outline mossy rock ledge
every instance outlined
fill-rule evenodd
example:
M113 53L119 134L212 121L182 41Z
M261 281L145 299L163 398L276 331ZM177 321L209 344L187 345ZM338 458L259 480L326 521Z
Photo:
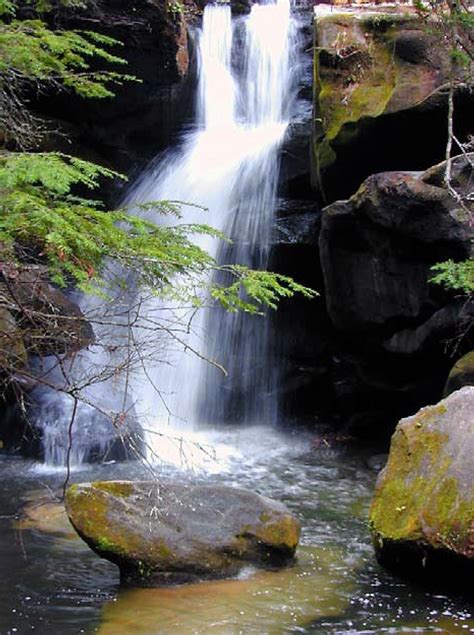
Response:
M73 485L69 488L66 498L66 507L69 518L79 534L98 555L118 565L122 584L146 587L189 582L201 579L222 578L236 575L244 566L253 565L275 568L291 563L299 540L300 523L283 504L246 490L218 485L192 485L167 482L153 482L106 481Z
M442 38L415 14L404 8L369 10L359 7L317 15L314 24L314 117L312 135L312 179L314 188L329 202L348 196L355 191L362 180L375 171L390 170L402 164L408 169L420 169L441 160L445 139L443 123L446 119L447 92L446 87L449 77L449 57L442 45ZM463 119L472 108L471 97L461 95L456 96L458 113Z
M416 414L400 421L393 436L387 465L379 475L370 512L370 524L377 558L381 564L400 573L439 586L455 586L462 584L463 589L471 594L474 571L474 387L469 386L461 389L435 405L423 408Z

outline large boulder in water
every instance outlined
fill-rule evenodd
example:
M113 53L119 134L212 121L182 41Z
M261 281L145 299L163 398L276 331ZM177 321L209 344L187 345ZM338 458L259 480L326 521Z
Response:
M247 490L217 485L188 485L171 483L110 481L73 485L67 492L66 507L70 520L80 535L95 552L119 566L122 583L142 586L155 586L167 583L181 583L203 578L220 578L235 575L245 565L281 566L292 560L299 540L300 524L284 505Z
M406 574L424 578L431 582L454 582L467 578L471 583L474 572L474 432L474 387L465 387L437 404L423 408L416 414L400 421L392 439L388 463L378 477L375 494L370 513L370 524L377 556L381 564Z

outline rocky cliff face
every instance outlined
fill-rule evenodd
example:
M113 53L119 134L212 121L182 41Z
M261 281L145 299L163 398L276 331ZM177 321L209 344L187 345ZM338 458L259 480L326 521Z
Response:
M444 158L447 120L446 98L447 60L433 34L423 27L415 16L384 10L357 8L315 17L314 118L311 144L313 192L309 192L301 175L282 182L289 200L279 213L272 266L317 289L321 295L315 302L285 304L276 317L285 359L284 403L288 414L316 421L329 421L367 438L390 433L397 419L439 398L454 358L469 350L473 307L429 282L432 265L443 260L468 258L471 251L472 228L466 216L443 187L443 166L422 171ZM461 88L456 95L457 131L464 141L473 123L466 110L473 98ZM468 163L456 162L454 185L466 195L471 189L472 171ZM306 150L290 127L287 145L293 156L303 157ZM311 88L313 81L303 74L301 94ZM321 211L323 198L339 201Z
M403 413L439 398L449 369L449 342L458 341L460 332L467 334L460 347L469 346L469 328L472 323L472 306L428 282L433 275L431 267L438 262L450 259L461 260L471 257L473 232L468 214L443 186L444 163L423 173L393 172L373 175L365 181L357 193L347 201L336 202L323 210L319 243L328 312L332 322L347 341L347 351L354 354L356 372L371 391L373 402L382 405L381 412ZM469 158L458 158L453 163L453 186L466 195L471 188L472 170Z
M120 0L99 0L85 8L63 9L55 13L54 23L57 28L93 30L114 38L123 43L114 52L127 61L126 67L114 69L136 77L138 82L126 82L115 89L116 97L104 100L81 99L66 92L55 94L46 94L35 105L47 118L52 119L52 127L58 130L59 134L52 133L47 145L109 165L128 174L151 158L171 142L179 124L192 113L192 93L186 83L192 59L192 43L188 35L188 28L199 10L193 0L174 2L167 0L137 0L131 3Z
M311 302L302 299L283 304L274 318L283 358L282 405L287 419L334 423L369 438L379 431L390 432L398 419L439 398L452 363L448 342L464 333L456 357L471 349L469 326L474 309L462 300L456 300L428 282L431 265L446 258L462 259L470 254L470 229L442 187L441 168L414 174L405 170L424 169L443 157L446 118L446 60L414 17L370 13L332 13L316 21L314 120L311 110L313 94L312 10L297 14L301 36L300 82L296 113L282 149L280 181L281 206L277 213L271 268L318 290L321 297ZM72 137L69 145L61 137L50 140L54 147L106 163L129 173L173 141L179 124L192 114L193 45L187 31L197 12L192 0L183 3L137 0L132 6L122 0L99 0L89 11L64 9L57 17L58 27L95 29L125 42L117 53L128 60L127 72L141 78L143 83L128 83L118 90L117 99L93 103L65 94L44 96L36 105ZM474 97L461 91L457 96L458 134L463 139L472 119L465 114ZM468 166L459 164L456 174L457 184L468 192L471 177ZM16 316L1 315L6 334L17 333ZM20 336L18 347L11 349L15 364L23 365L26 353ZM322 186L328 199L346 199L322 210ZM249 11L249 4L235 2L234 13Z
M336 12L319 16L315 18L314 114L312 152L313 162L313 184L320 196L327 202L350 196L369 174L389 170L416 170L425 169L443 159L446 140L448 63L448 54L441 44L440 35L422 23L417 16L394 8L381 11L359 9L352 11ZM459 87L456 97L456 125L459 139L472 127L468 114L474 103L474 98L468 90Z

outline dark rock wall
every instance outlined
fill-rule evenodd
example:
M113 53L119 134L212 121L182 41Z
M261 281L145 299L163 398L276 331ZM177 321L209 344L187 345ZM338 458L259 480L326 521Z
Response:
M324 173L325 194L337 202L324 209L320 187L308 191L309 170L314 174L314 143L324 144L324 137L314 138L307 148L308 123L299 124L305 97L313 87L311 74L303 71L295 124L291 125L282 158L282 195L286 197L278 212L272 267L318 290L321 296L313 301L296 300L283 304L275 318L284 365L281 402L285 420L336 426L368 442L387 441L398 419L440 398L451 364L472 346L473 305L429 282L432 265L446 259L462 260L471 253L472 227L442 187L442 167L414 175L399 170L422 170L443 159L446 144L447 92L442 86L445 64L440 53L427 48L428 35L417 30L413 20L399 23L391 18L386 32L381 19L362 35L352 18L328 17L326 36L336 37L348 28L349 36L362 39L372 32L371 52L381 53L371 72L358 71L372 101L356 103L345 110L354 89L354 77L342 81L355 70L345 61L344 36L337 40L341 55L337 61L314 50L324 68L322 87L334 102L327 113L326 136L335 120L342 130L331 138L331 151L336 151ZM466 139L472 128L472 93L461 88L455 96L455 126L459 138ZM466 195L473 189L471 167L459 164L454 185ZM314 55L308 42L302 49L302 69ZM385 66L393 64L387 51L392 45L397 66L391 78ZM301 14L302 34L311 22L311 14ZM360 107L359 118L351 122L356 107ZM391 174L379 174L386 169L399 171ZM321 113L321 104L315 103L316 114ZM411 85L416 76L420 85Z
M94 30L123 42L113 52L127 61L125 66L114 66L112 70L136 77L139 81L128 81L114 88L115 97L95 100L79 98L66 91L42 96L34 105L51 122L53 131L46 143L46 147L77 154L91 160L104 163L131 176L150 159L174 141L179 125L192 118L194 99L193 81L195 58L192 39L192 25L199 11L192 0L176 3L165 0L137 0L131 3L120 0L100 0L83 9L63 9L54 13L54 27L69 29Z
M315 191L327 203L346 198L355 192L364 179L373 173L391 170L422 170L443 160L447 136L447 103L450 66L448 54L440 33L424 24L415 14L394 12L394 7L367 12L362 8L343 13L336 11L317 18L315 23L314 92L314 115L312 141L312 174ZM464 139L473 129L472 114L474 95L467 87L458 86L456 97L455 126L457 138Z

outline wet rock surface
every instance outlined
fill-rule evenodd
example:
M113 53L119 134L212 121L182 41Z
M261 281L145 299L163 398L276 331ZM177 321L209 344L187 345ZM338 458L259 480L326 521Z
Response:
M454 365L449 374L444 391L444 395L447 396L465 386L474 386L474 351L470 351L460 358Z
M446 140L447 88L449 66L448 53L440 44L441 40L436 33L425 28L416 14L387 9L366 11L360 9L317 16L315 23L315 107L312 148L313 164L313 185L321 197L328 202L351 195L367 176L376 172L401 169L420 170L443 159ZM469 113L473 106L472 95L461 85L456 96L456 134L462 139L472 128Z
M437 404L423 408L415 415L400 421L393 437L387 465L378 478L370 515L370 523L377 557L381 564L411 576L420 577L432 583L456 585L459 580L472 579L474 567L474 466L472 459L474 436L474 387L465 387Z
M122 582L129 585L148 586L187 582L204 578L220 578L236 575L244 565L279 567L292 561L299 539L300 524L284 505L249 491L225 486L194 486L171 483L111 481L76 485L67 490L66 507L70 520L79 534L95 552L119 566Z
M394 172L373 175L367 179L356 194L347 201L339 201L323 209L319 246L327 311L338 334L332 338L334 348L331 363L334 389L338 391L337 408L347 415L346 424L357 436L370 437L379 428L388 430L403 416L439 399L455 356L471 349L472 303L456 297L429 281L435 274L430 270L434 264L447 259L462 260L469 257L472 247L472 228L465 212L442 186L444 163L422 173ZM454 160L453 183L461 193L468 194L473 171L464 158Z
M60 290L50 284L46 267L24 265L18 266L7 263L0 263L0 292L3 304L10 307L9 312L10 317L8 322L13 330L10 334L15 334L16 340L12 342L12 353L18 345L23 351L22 356L18 351L17 356L25 358L26 353L33 355L69 354L86 347L94 341L94 335L92 327L85 317L77 304L70 299Z

